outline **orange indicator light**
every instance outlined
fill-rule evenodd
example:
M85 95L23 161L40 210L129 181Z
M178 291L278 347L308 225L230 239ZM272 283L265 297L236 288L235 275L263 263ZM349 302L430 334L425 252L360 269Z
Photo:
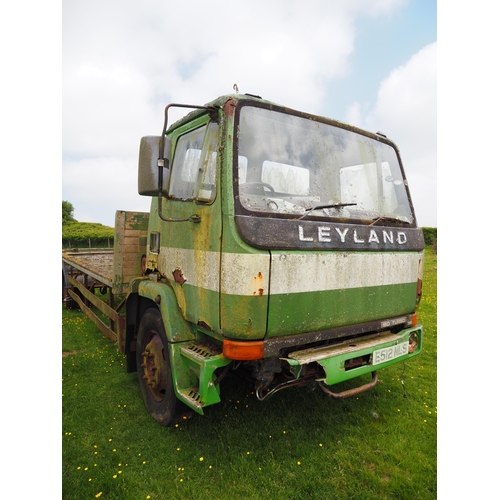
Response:
M262 359L264 356L264 341L235 341L227 339L223 341L223 354L226 358L236 360L251 360Z
M412 316L412 327L415 327L417 325L418 319L417 313L414 313Z

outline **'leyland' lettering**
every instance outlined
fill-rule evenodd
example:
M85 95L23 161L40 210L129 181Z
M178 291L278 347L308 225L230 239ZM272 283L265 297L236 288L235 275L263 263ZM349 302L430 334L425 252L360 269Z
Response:
M356 229L335 227L333 232L331 226L314 226L307 229L300 225L298 227L299 241L304 242L308 242L331 243L333 238L341 243L368 244L368 245L393 244L403 245L407 243L407 234L403 231L394 231L385 229L379 230L372 228L364 230L359 228Z

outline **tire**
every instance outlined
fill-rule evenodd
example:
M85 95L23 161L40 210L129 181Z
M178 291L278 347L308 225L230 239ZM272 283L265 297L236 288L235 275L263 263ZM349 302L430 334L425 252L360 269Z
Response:
M144 403L150 415L161 425L168 426L180 420L182 412L187 410L186 406L177 399L174 388L167 340L160 312L154 308L150 308L145 313L140 322L137 339L136 355L138 379Z

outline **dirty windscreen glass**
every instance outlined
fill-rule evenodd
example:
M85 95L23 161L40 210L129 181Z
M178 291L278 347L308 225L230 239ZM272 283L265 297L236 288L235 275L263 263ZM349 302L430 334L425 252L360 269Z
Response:
M240 109L238 137L238 179L240 204L247 210L259 213L272 213L331 218L366 220L370 221L383 217L411 223L413 219L399 162L395 151L391 146L352 131L301 117L263 108L245 106Z

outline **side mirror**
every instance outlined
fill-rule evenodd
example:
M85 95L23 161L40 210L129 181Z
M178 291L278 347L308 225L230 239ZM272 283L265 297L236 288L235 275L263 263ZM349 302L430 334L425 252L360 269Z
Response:
M170 174L170 167L169 163L171 144L170 139L165 136L163 138L163 153L160 152L160 142L163 137L157 136L146 136L141 138L139 156L138 181L138 191L139 195L148 196L156 196L167 195L168 191L168 185Z

